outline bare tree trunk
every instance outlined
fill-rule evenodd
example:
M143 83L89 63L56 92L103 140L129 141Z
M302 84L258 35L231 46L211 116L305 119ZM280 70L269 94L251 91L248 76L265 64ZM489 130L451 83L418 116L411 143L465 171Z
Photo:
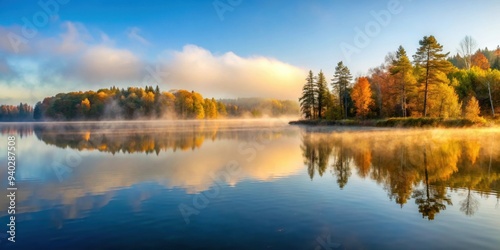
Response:
M427 115L427 104L428 92L429 74L430 69L429 62L429 51L427 54L426 77L425 86L424 102L424 106L423 115L425 118Z
M487 81L488 90L489 94L490 103L492 111L492 115L494 119L495 116L495 112L493 104L491 90L490 81Z

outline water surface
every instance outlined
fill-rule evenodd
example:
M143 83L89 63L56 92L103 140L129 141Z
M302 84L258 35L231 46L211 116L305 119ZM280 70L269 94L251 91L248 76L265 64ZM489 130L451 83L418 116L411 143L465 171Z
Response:
M499 131L495 129L410 130L345 128L311 128L291 126L280 120L256 121L188 121L24 124L1 124L0 150L6 152L7 136L16 135L18 144L16 244L1 238L0 246L15 249L179 249L481 249L497 249L500 244L500 168ZM0 221L8 224L8 200L0 199ZM3 191L7 188L7 174L4 166L0 174ZM6 155L1 153L0 160L5 167Z

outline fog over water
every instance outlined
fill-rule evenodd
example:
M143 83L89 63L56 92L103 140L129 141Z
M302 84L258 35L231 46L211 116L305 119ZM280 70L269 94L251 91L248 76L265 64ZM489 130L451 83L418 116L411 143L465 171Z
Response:
M260 120L193 121L137 121L0 124L1 136L5 142L8 135L17 135L18 165L16 175L18 181L17 210L20 226L19 232L39 243L56 249L78 244L91 248L94 243L85 243L74 235L90 235L93 230L110 230L107 235L98 235L95 242L106 242L115 237L132 234L130 230L115 227L118 220L121 225L153 225L176 237L162 240L162 234L150 233L152 244L192 247L202 246L186 239L202 239L201 235L210 232L211 237L234 247L258 248L270 244L277 247L298 246L303 249L314 249L317 238L330 233L335 241L347 248L370 247L396 248L405 246L395 238L401 237L413 244L432 246L454 247L461 246L493 248L499 244L500 211L498 207L500 188L500 153L497 149L500 133L497 128L465 129L401 129L346 127L312 127L290 126L287 119L264 119ZM262 236L255 241L240 240L249 228L257 235L276 235L276 241ZM190 215L188 225L181 210L182 206L196 209L197 213ZM35 236L42 221L46 222L43 235ZM112 218L115 223L102 225L104 217ZM1 199L0 207L8 207L7 200ZM0 175L6 179L6 168L1 168ZM0 217L5 218L7 210L1 209ZM109 243L116 248L124 243ZM229 231L234 231L234 237L225 235ZM441 236L438 240L427 232ZM398 232L389 233L393 228L399 228ZM375 240L385 236L385 241ZM247 229L240 227L244 222Z

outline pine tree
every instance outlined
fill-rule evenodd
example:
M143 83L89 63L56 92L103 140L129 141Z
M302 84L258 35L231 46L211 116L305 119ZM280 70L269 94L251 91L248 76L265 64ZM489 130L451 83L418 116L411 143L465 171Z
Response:
M393 60L390 70L391 74L396 77L397 84L401 97L400 96L402 116L405 117L407 116L407 105L408 93L415 91L415 85L416 81L413 72L413 68L404 48L400 46L397 51L395 60Z
M41 120L43 117L42 104L41 102L37 102L37 104L35 106L33 116L34 120Z
M423 113L424 117L427 116L427 102L429 90L429 85L434 84L441 82L439 77L437 77L440 72L447 73L453 68L450 62L445 59L449 53L442 53L443 47L442 45L438 43L434 36L424 36L424 38L419 42L420 46L414 56L414 61L417 67L422 69L423 74L420 80L424 85L424 102Z
M316 99L317 101L316 94L314 80L313 72L310 70L307 79L306 77L306 82L303 88L302 95L299 99L300 104L300 108L302 113L306 119L315 119L316 117L315 106L316 108Z
M332 80L332 87L337 90L338 95L339 97L339 101L341 109L342 116L344 119L347 118L347 106L348 96L347 89L352 79L352 77L349 69L345 66L344 65L342 61L340 61L337 65L335 69L335 72L334 77Z
M317 109L318 118L320 119L324 118L323 114L324 114L327 108L328 101L329 97L329 91L327 86L327 82L324 74L321 70L317 78L315 91L316 89L317 105Z

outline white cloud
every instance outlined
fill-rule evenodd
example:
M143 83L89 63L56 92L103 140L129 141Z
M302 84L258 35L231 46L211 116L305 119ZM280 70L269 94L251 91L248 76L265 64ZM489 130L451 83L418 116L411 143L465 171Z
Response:
M144 45L150 45L150 42L146 40L146 39L139 35L140 29L137 27L132 27L128 29L127 34L127 35L129 39L137 41Z
M131 52L127 50L112 48L104 46L94 46L87 49L76 66L75 70L83 80L92 82L115 81L127 81L136 80L140 78L141 71L143 66L139 58L137 57Z
M0 37L0 56L5 57L0 62L0 74L12 76L8 80L4 77L0 81L0 86L6 86L13 82L25 86L27 91L36 86L61 92L102 88L114 85L123 87L127 86L160 83L163 90L176 89L195 90L207 97L224 98L251 97L262 97L297 100L306 74L305 70L275 59L261 56L242 57L232 52L219 55L213 54L209 50L193 45L187 45L180 51L170 51L168 59L162 58L156 61L147 61L131 50L117 47L108 35L98 30L95 40L82 23L66 22L60 26L65 30L58 35L51 37L40 36L29 42L29 51L17 54L10 50L8 41ZM134 27L129 30L129 36L143 43L147 41L138 35L139 29ZM22 61L36 64L32 68L37 70L28 72ZM0 35L9 33L11 28L7 29L0 26ZM16 57L20 60L9 60ZM41 100L45 96L39 96Z
M169 88L181 88L197 91L207 96L226 97L261 97L291 99L295 100L299 95L307 71L275 59L261 56L257 56L245 58L237 55L232 52L228 52L222 55L214 55L210 51L194 45L185 45L182 51L173 52L171 58L166 64L163 71L170 73L166 83Z
M62 26L66 28L66 32L60 35L61 39L60 43L57 46L57 52L64 54L72 54L77 53L83 50L87 46L84 41L89 36L85 28L81 25L75 23L69 22L65 22Z

